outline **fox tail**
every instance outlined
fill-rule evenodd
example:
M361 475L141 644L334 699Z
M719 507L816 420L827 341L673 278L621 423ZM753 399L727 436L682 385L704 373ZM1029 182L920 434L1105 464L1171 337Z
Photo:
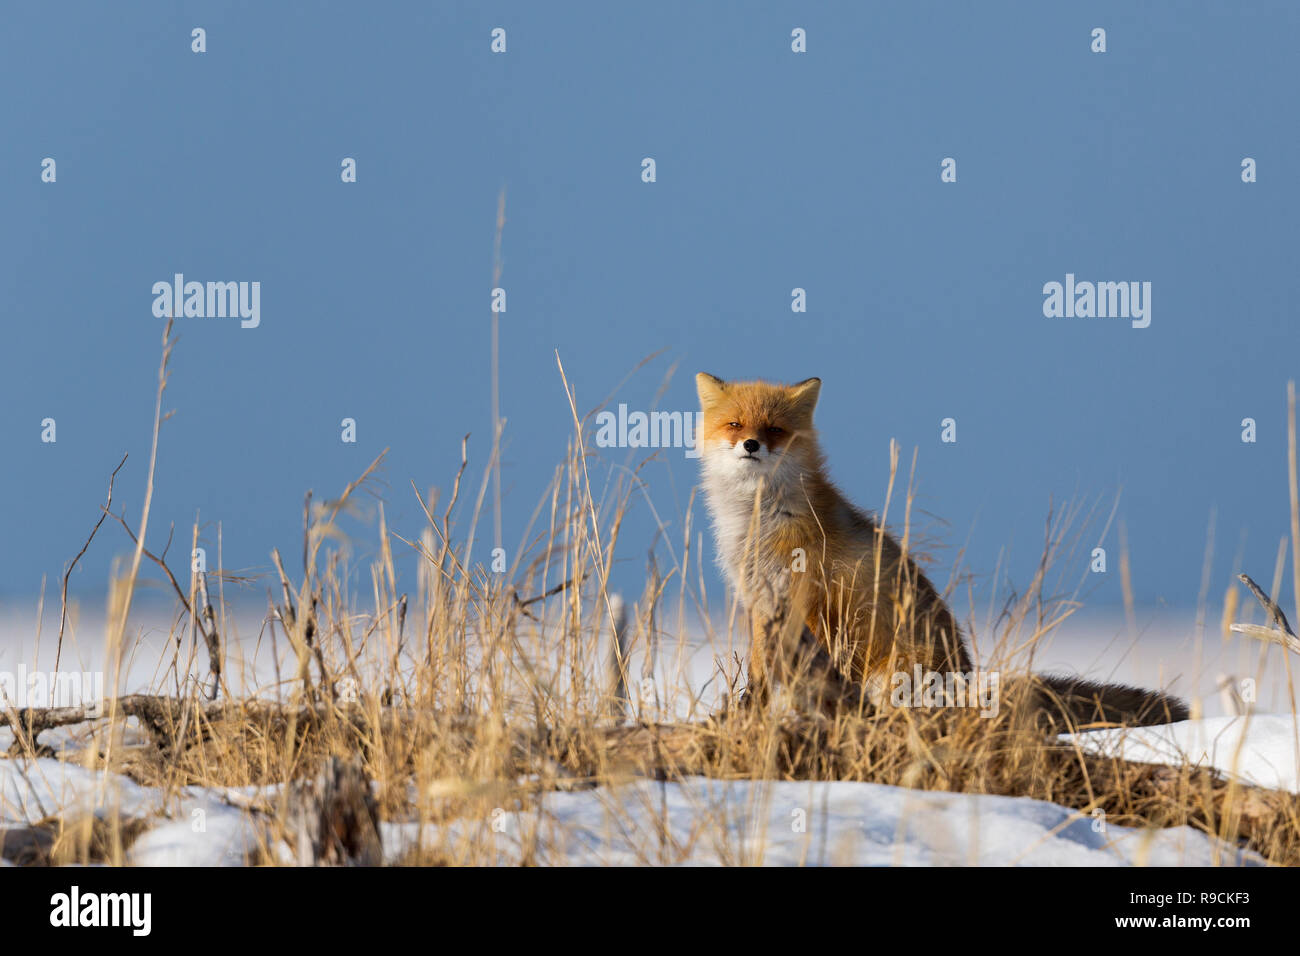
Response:
M1171 723L1189 719L1189 710L1184 701L1167 694L1122 684L1109 684L1069 677L1035 675L1035 702L1039 717L1058 732L1074 731L1099 723L1128 726L1145 726Z

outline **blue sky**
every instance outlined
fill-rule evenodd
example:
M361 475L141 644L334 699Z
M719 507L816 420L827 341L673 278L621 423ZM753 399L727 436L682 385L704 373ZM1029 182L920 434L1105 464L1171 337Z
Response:
M152 313L152 283L173 277L261 282L261 326L220 319L179 319L149 544L201 516L211 553L219 521L227 568L267 569L270 549L296 550L304 490L333 495L387 445L387 520L396 531L418 535L420 515L409 486L449 485L467 431L475 487L489 447L489 296L497 193L508 188L501 351L506 543L517 541L573 430L554 359L557 349L585 410L651 355L615 398L648 409L669 367L678 366L659 407L694 409L693 373L824 381L818 418L835 479L864 508L882 505L891 436L918 453L918 495L946 566L961 547L980 582L1004 559L1021 586L1032 576L1050 501L1120 499L1140 602L1195 603L1211 513L1216 515L1212 594L1220 594L1238 564L1266 582L1287 523L1284 384L1299 372L1294 287L1300 184L1287 164L1300 152L1296 105L1300 11L1294 4L1100 3L1070 11L1039 3L428 4L51 3L10 7L0 41L0 109L0 299L6 312L0 363L0 603L30 605L45 575L54 586L96 519L110 470L129 451L115 499L139 520L162 324ZM1042 286L1066 277L1152 283L1152 323L1044 317ZM655 506L677 534L696 464L671 451L646 469ZM100 593L127 538L107 525L74 576L74 591ZM653 524L639 504L621 549L620 580L637 591ZM1118 543L1112 530L1112 573L1093 582L1094 603L1119 601ZM358 556L374 553L374 533L358 525ZM357 159L358 182L340 182L342 158ZM1092 28L1107 29L1107 53L1090 52ZM808 312L791 313L792 288L807 289ZM342 418L357 420L358 442L339 441ZM492 28L507 30L507 53L489 51ZM1258 161L1258 183L1241 182L1242 158ZM939 441L944 417L957 419L958 442ZM40 182L42 158L57 160L57 183ZM957 159L957 183L939 181L944 157ZM792 28L806 29L808 53L790 51ZM193 27L207 30L207 53L190 52ZM1258 421L1258 442L1241 442L1242 418ZM40 442L45 417L57 420L57 443ZM657 160L657 183L640 180L645 156Z

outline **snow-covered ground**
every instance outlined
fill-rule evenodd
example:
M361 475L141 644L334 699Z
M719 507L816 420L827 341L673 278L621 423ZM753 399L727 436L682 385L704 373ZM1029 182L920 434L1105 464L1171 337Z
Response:
M691 777L671 784L644 780L587 791L547 793L528 811L497 810L485 819L461 819L439 827L390 821L382 825L386 860L395 862L420 845L447 859L508 864L525 860L572 865L899 865L1196 866L1257 864L1260 859L1191 828L1144 830L1112 825L1105 820L1039 800L913 790L880 784L722 781ZM269 830L249 808L273 796L274 790L186 788L171 798L124 778L49 759L0 761L0 829L36 822L55 813L91 813L151 819L153 826L132 845L127 860L136 865L241 865L270 840ZM1186 758L1259 785L1299 791L1296 724L1288 715L1255 715L1248 718L1212 718L1159 727L1081 734L1070 738L1090 752L1120 754L1132 760L1177 764ZM275 847L287 861L288 849Z
M50 815L63 814L68 820L90 812L101 817L146 818L155 822L133 845L127 861L141 865L185 865L208 866L242 865L263 839L265 830L243 807L239 792L205 788L187 788L169 801L160 790L142 787L124 776L93 771L75 764L49 758L33 760L0 760L0 831L7 827L35 823Z
M424 844L453 849L466 839L489 840L495 859L507 864L526 856L567 865L807 865L918 866L950 865L1101 866L1136 865L1165 866L1254 865L1262 861L1190 828L1143 830L1120 827L1047 802L1030 799L921 791L874 783L725 782L690 777L679 783L636 782L610 790L548 794L538 811L500 815L492 826L475 823L424 835ZM392 853L417 842L416 826L388 825L384 837Z
M646 780L590 791L546 794L536 808L520 812L495 811L483 820L459 820L441 827L393 822L381 825L386 861L395 862L421 844L454 859L510 864L525 859L563 865L887 865L1166 866L1254 865L1263 861L1191 828L1144 830L1123 827L1049 803L1031 799L930 792L872 783L758 783L690 778L669 784ZM172 800L115 775L106 775L50 759L0 762L0 828L34 822L59 808L153 818L157 823L133 844L126 859L134 865L241 865L267 838L268 829L243 807L258 794L188 788Z
M1114 756L1137 762L1179 764L1185 759L1192 764L1211 767L1249 784L1300 793L1300 729L1292 715L1252 714L1240 717L1217 717L1153 727L1105 730L1063 737L1077 741L1085 751Z
M1252 865L1260 859L1190 828L1139 831L1039 800L913 790L880 784L722 781L691 777L671 784L644 780L587 791L547 793L528 811L497 810L485 819L461 819L440 827L390 821L382 825L386 860L394 862L421 845L442 858L509 864L524 859L571 865L689 864L840 865L1138 865L1171 866ZM131 847L127 861L139 865L241 866L270 840L268 827L248 808L266 804L276 790L187 788L170 797L118 775L92 771L69 762L46 758L32 761L0 759L0 831L58 814L90 813L149 819L152 825ZM1087 751L1155 763L1197 762L1256 785L1300 791L1300 735L1290 715L1254 715L1238 718L1209 718L1156 727L1092 732L1068 737ZM275 847L281 857L291 859L286 847Z
M432 847L451 859L529 859L574 864L751 864L1212 865L1256 862L1254 858L1189 828L1149 831L1127 829L1050 804L1028 799L914 791L875 783L748 783L690 779L676 783L641 781L591 791L547 794L535 810L449 824L441 828L394 822L384 824L385 856L392 862L417 845ZM1187 614L1164 614L1140 626L1135 640L1123 623L1104 618L1071 620L1035 658L1035 668L1172 688L1193 699L1194 714L1222 714L1225 700L1215 689L1220 676L1257 681L1252 691L1259 712L1246 717L1209 716L1164 727L1089 733L1075 738L1089 752L1121 754L1131 760L1180 763L1185 757L1255 784L1300 792L1300 736L1275 657L1282 652L1241 639L1198 636ZM78 809L150 819L155 824L131 846L129 861L143 865L239 865L268 838L266 829L246 807L260 794L190 788L171 798L122 778L51 759L28 761L0 759L0 830ZM721 691L716 664L744 651L742 642L724 638L719 642L672 643L655 648L651 667L644 647L630 661L631 687L644 717L697 717L715 707ZM227 621L232 687L248 691L267 686L275 669L259 618ZM51 669L56 623L45 620L38 646L34 618L0 616L0 671ZM171 649L165 614L131 629L138 641L118 685L122 691L157 689ZM62 669L103 670L102 623L88 613L70 627ZM71 731L50 731L42 739L57 746ZM0 730L0 748L13 738Z

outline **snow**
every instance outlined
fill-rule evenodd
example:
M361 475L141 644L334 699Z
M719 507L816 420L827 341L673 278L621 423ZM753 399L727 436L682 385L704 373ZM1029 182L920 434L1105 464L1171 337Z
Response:
M913 790L882 784L847 782L824 783L720 781L697 777L670 783L644 781L593 791L546 794L539 809L515 813L498 812L490 820L452 823L444 828L424 827L422 840L415 824L385 824L383 837L390 861L418 844L443 850L452 861L468 852L467 844L481 842L497 863L516 863L525 857L559 865L796 865L913 866L957 865L1096 866L1146 865L1159 866L1257 865L1263 861L1189 827L1145 830L1116 826L1050 803L1031 799Z
M664 784L646 779L586 791L545 793L527 810L497 810L484 819L461 818L439 825L397 822L382 823L386 861L395 863L416 846L434 849L451 861L585 865L793 865L1172 866L1255 865L1260 858L1192 828L1146 829L1124 827L1050 803L1027 798L921 791L875 783L726 781L697 777ZM257 808L272 803L276 788L184 788L172 794L69 762L44 757L38 760L0 759L0 827L28 825L56 813L72 811L150 818L155 824L128 849L128 862L139 865L243 866L272 836ZM1125 759L1177 764L1185 757L1254 783L1297 791L1297 728L1291 715L1258 715L1235 718L1215 717L1158 727L1095 732L1067 737L1089 752L1124 755Z
M185 788L168 800L161 789L142 787L125 776L94 771L78 765L49 758L33 760L0 760L0 827L35 823L51 815L90 813L103 817L116 813L128 818L156 818L156 824L133 844L128 854L128 862L139 865L200 866L242 865L247 857L266 841L265 827L236 803L242 802L225 789Z
M127 778L116 774L104 774L73 764L50 758L33 760L12 759L0 761L0 824L33 823L53 814L95 812L99 815L116 806L124 816L144 816L156 811L161 798Z
M156 826L140 836L130 848L127 855L127 863L144 866L242 866L255 857L259 847L269 845L268 829L245 811L208 798L186 801L175 815L180 818Z
M1186 760L1194 764L1213 767L1227 775L1254 785L1300 793L1300 730L1295 717L1290 715L1253 714L1239 717L1214 717L1144 728L1123 728L1062 736L1067 740L1075 740L1086 752L1121 757L1130 761L1177 765Z

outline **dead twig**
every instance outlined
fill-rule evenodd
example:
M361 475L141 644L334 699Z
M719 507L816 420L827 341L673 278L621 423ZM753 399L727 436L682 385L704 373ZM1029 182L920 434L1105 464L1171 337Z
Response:
M124 453L123 458L111 474L106 501L99 519L94 526L84 545L66 569L62 581L60 619L55 667L56 673L59 669L66 621L67 592L70 576L77 563L86 552L95 535L105 520L112 502L115 478L127 460L128 454Z
M1281 645L1294 653L1300 654L1300 642L1281 608L1264 592L1262 588L1245 573L1239 575L1239 579L1247 586L1266 611L1273 626L1269 627L1251 624L1232 624L1229 630L1270 643Z

